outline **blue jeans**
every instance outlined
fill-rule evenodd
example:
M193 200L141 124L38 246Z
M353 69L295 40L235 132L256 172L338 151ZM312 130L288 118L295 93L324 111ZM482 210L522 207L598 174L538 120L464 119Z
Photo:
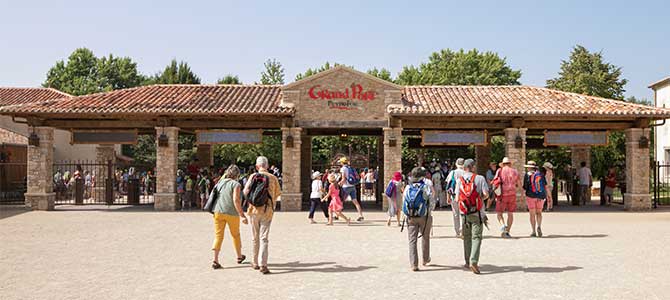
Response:
M321 199L317 198L311 198L310 200L310 204L309 219L313 219L317 206L320 206L324 214L325 218L329 218L328 209L328 201L322 202Z

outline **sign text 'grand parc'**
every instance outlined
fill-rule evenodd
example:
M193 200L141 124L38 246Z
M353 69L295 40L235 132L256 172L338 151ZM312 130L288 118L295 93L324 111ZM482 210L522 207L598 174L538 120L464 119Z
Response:
M333 109L352 110L361 110L360 101L371 101L375 99L377 94L375 91L365 90L361 84L353 83L351 86L342 90L332 90L320 87L322 85L315 85L309 89L308 94L311 99L320 100L328 100L328 107Z

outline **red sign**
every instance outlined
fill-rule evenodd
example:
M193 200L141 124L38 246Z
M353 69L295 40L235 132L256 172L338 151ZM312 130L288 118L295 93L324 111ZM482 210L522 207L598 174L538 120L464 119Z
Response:
M358 100L365 101L371 101L375 99L376 95L376 91L367 91L363 89L362 85L354 83L350 87L343 90L331 90L323 88L319 85L314 86L310 88L308 93L310 98L323 100L340 99Z

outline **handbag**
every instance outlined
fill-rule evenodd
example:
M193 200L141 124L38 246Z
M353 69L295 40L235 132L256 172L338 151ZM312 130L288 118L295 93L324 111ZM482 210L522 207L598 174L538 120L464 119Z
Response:
M203 211L206 211L212 214L214 214L214 209L218 200L219 194L218 187L215 185L211 192L207 202L206 203L203 207Z

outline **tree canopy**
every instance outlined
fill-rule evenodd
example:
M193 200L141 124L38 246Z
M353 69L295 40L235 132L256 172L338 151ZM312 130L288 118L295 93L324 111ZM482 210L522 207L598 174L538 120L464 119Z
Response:
M238 76L230 74L228 74L222 78L218 79L217 84L240 84L242 83L239 78Z
M59 61L48 71L46 79L42 86L54 88L73 95L83 95L98 92L134 87L139 85L144 81L144 76L140 75L137 70L137 64L127 57L115 57L111 54L105 57L97 58L92 51L86 48L78 48L68 57L67 62Z
M324 65L321 66L317 68L311 69L313 68L309 68L303 73L298 73L296 76L295 81L297 81L302 79L319 73L341 65L341 64L337 63L331 64L329 62L325 62Z
M168 66L166 66L164 70L160 72L153 77L152 83L165 84L200 84L201 82L200 78L192 71L190 67L186 62L182 61L178 63L176 59L173 59Z
M275 59L268 59L264 64L264 70L261 75L260 83L264 85L283 85L285 76L284 73L284 69L281 63Z
M389 70L385 68L377 69L376 67L367 71L368 74L376 77L390 82L394 82L394 81L391 76L391 74Z
M493 52L481 52L476 49L466 51L462 49L456 52L449 49L443 49L430 55L428 62L420 64L419 68L411 65L403 67L402 71L398 74L397 83L404 85L518 85L521 74L521 70L514 70L507 64L506 59Z

